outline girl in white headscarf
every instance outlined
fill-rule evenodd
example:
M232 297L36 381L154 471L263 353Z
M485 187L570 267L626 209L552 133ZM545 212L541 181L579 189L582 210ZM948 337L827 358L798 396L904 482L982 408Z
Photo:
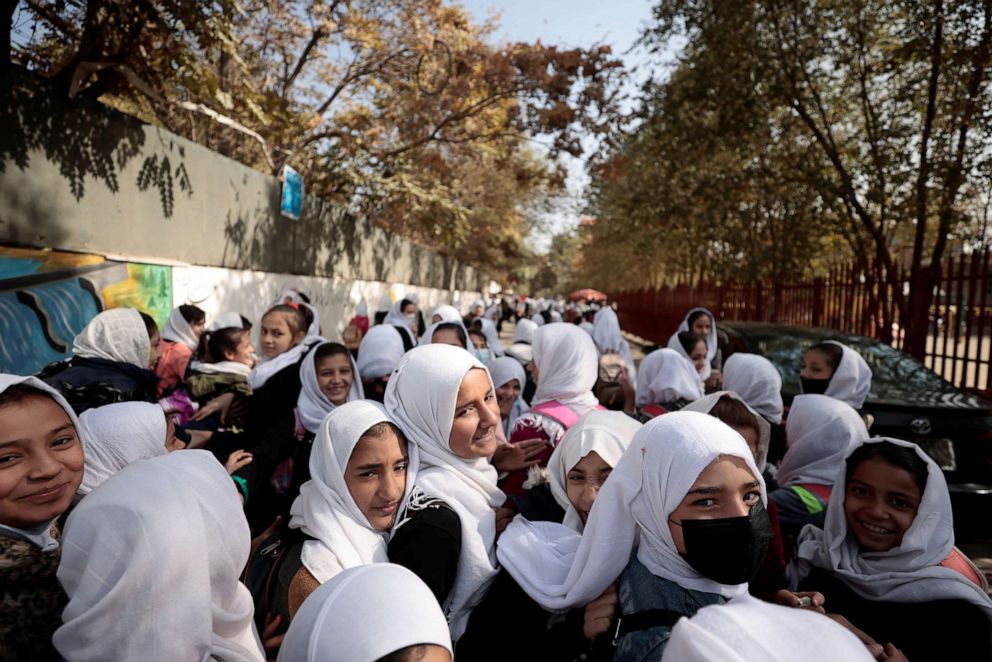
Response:
M63 557L57 574L70 599L52 643L68 662L141 659L150 661L197 660L203 659L258 662L265 659L253 622L253 599L239 578L249 555L250 535L235 488L223 467L206 451L192 450L134 462L84 498L66 524Z
M57 372L43 376L45 381L64 394L78 414L91 407L112 402L137 401L154 402L158 377L148 367L151 357L151 345L147 329L139 311L129 308L117 308L104 311L95 316L73 340L73 356L66 366Z
M391 530L399 520L415 479L418 465L418 449L406 441L378 403L360 400L340 405L323 419L310 459L311 480L304 484L290 511L290 528L299 529L312 539L303 542L300 556L302 565L289 586L288 606L290 617L316 587L346 568L387 561L387 540Z
M786 424L788 447L779 467L778 480L781 487L771 493L770 497L776 502L783 531L786 536L796 536L807 523L822 527L834 480L851 445L869 439L869 433L860 415L847 404L824 395L811 394L795 396Z
M800 378L803 394L823 394L846 403L855 409L861 409L871 389L872 371L860 354L847 346L835 341L827 341L810 346L804 353Z
M427 329L418 342L418 346L423 346L437 342L441 342L466 349L468 349L468 332L465 327L460 318L453 321L441 321L432 323Z
M533 359L532 348L533 338L538 325L528 319L519 319L516 324L516 328L512 344L507 349L505 353L509 356L516 358L521 364L526 366Z
M357 364L366 397L381 402L384 397L386 384L392 372L399 363L404 354L404 345L399 331L391 325L383 324L372 327L362 340L358 352Z
M722 365L722 353L719 346L719 334L715 317L707 308L694 308L689 310L674 334L669 339L667 346L678 351L682 345L677 335L686 332L691 333L706 341L706 363L701 374L707 388L716 388L720 382Z
M58 392L35 377L0 374L0 442L3 458L3 495L0 499L0 584L3 594L0 604L0 639L4 656L10 659L58 659L50 638L61 621L60 615L67 599L55 576L61 556L61 518L69 507L84 475L83 445L87 438L73 410Z
M992 602L983 587L948 566L954 549L951 501L941 468L915 444L885 437L855 442L839 465L823 529L807 526L802 532L790 575L794 586L811 588L824 594L826 608L842 615L880 643L893 642L911 659L929 660L945 658L948 642L972 659L990 659L992 651Z
M415 571L432 589L444 609L454 641L464 632L472 609L483 599L498 570L495 555L496 524L495 509L502 505L506 497L497 486L497 473L487 459L496 450L499 415L494 386L485 367L466 351L447 345L433 344L408 351L388 383L385 401L386 409L411 442L419 447L421 467L409 503L408 521L400 523L388 550L390 559Z
M169 430L164 411L156 404L135 402L113 404L88 410L79 416L80 423L84 430L85 474L78 491L82 495L86 495L110 477L132 462L164 454L170 450L167 445L174 437Z
M390 308L383 323L394 326L404 334L404 347L409 348L415 346L417 342L417 333L419 322L417 300L410 295L395 302Z
M431 314L431 323L446 322L464 322L458 309L450 305L442 305L435 308Z
M278 662L374 662L396 653L407 654L424 662L451 662L453 647L445 618L429 588L412 572L396 564L378 563L345 570L318 588L303 605L293 622L280 649Z
M493 356L500 357L505 354L499 339L499 334L495 324L492 320L486 317L483 317L473 322L473 325L480 324L482 333L486 336L487 345Z
M516 419L529 409L529 405L524 401L521 394L526 383L526 376L524 368L516 359L509 357L500 357L492 361L488 366L496 391L497 400L499 405L504 433L508 436Z
M638 431L598 495L581 536L561 525L515 519L500 539L499 560L529 596L547 609L557 610L585 605L605 592L619 578L620 623L616 630L616 660L658 660L663 651L675 619L636 623L637 619L622 620L640 611L663 610L688 617L705 605L719 603L747 591L747 583L759 567L770 534L763 483L750 451L741 436L715 418L695 412L677 412L653 419ZM604 615L601 631L609 630L613 614Z
M600 354L611 352L621 354L628 369L628 376L631 381L636 380L636 368L630 351L629 344L623 337L616 313L612 307L606 306L596 313L592 333L592 337Z
M642 360L636 383L636 404L644 418L652 418L668 411L676 411L703 396L703 385L698 372L684 356L674 350L667 348L661 348L650 353Z
M545 450L533 458L543 467L569 427L585 414L594 409L602 409L592 391L598 375L598 352L590 336L573 324L553 323L539 328L534 334L533 359L528 367L537 385L530 410L517 418L510 434L510 444L539 438L548 442ZM508 494L522 495L526 471L513 471L500 484Z
M781 375L770 360L760 355L744 353L736 353L727 358L724 364L722 388L727 391L735 391L752 408L773 424L781 424L784 407L781 393L782 385Z
M200 336L204 330L206 318L204 311L193 305L182 305L173 309L161 333L161 355L154 369L160 379L157 392L158 397L184 381L187 369L194 352L198 348Z

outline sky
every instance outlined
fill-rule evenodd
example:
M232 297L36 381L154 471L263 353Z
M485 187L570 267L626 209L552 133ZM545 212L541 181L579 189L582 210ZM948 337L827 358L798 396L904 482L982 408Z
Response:
M631 50L645 25L650 21L652 3L648 0L460 0L461 4L481 23L493 12L500 13L500 27L494 36L494 42L523 41L532 42L539 39L543 44L554 44L569 47L587 47L594 43L610 44L615 54L621 57L629 69L635 70L628 85L628 93L633 94L639 85L651 72L644 53L641 49ZM568 173L569 203L565 209L549 218L546 231L533 233L528 242L534 250L543 251L549 247L551 236L576 225L582 210L584 188L588 181L583 161L569 158L567 163Z

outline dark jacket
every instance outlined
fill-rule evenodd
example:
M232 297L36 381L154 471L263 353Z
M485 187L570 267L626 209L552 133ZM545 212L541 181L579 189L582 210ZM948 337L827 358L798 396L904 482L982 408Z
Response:
M38 376L61 393L78 414L89 409L109 404L136 401L156 403L156 389L159 379L155 372L126 363L98 358L74 357L68 361L47 366Z

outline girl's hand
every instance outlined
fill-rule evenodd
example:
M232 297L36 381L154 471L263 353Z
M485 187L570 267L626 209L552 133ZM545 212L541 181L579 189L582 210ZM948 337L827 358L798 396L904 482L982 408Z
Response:
M498 537L506 528L516 514L512 509L501 507L496 509L495 518L496 516L496 533Z
M832 619L853 633L865 645L872 656L877 659L884 659L885 649L870 636L852 624L844 617L838 614L826 614L828 618Z
M908 662L908 660L902 652L891 643L887 643L884 648L884 655L881 659L891 662Z
M285 632L282 634L275 634L279 631L282 624L281 615L273 616L270 614L266 616L263 632L261 636L262 641L267 660L274 661L277 659L278 653L285 636Z
M825 601L825 597L819 592L794 592L782 589L776 592L774 596L775 603L789 607L806 609L823 614L825 612L823 605Z
M619 597L616 584L611 584L602 595L590 602L584 609L584 621L583 632L586 639L591 641L610 631L612 625L618 612Z
M252 454L247 452L240 448L239 450L233 451L228 457L225 467L229 474L232 475L240 468L252 462L253 458Z
M228 392L212 399L197 411L189 420L194 421L200 421L216 413L220 412L221 416L221 422L226 422L227 413L234 399L235 394L232 392Z
M498 472L509 472L527 469L531 466L536 465L537 461L532 459L546 447L547 442L541 439L532 439L518 442L512 442L499 445L492 456L491 462Z

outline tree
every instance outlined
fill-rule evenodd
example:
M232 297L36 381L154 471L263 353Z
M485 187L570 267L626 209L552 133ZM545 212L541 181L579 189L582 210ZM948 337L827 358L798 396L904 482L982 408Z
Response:
M494 24L474 25L464 10L436 0L303 0L275 3L264 0L193 2L185 0L27 0L24 10L32 23L33 37L14 49L16 60L59 81L66 93L91 96L135 113L240 161L275 174L290 163L305 175L309 192L340 203L387 226L485 268L502 270L508 256L518 255L533 212L527 207L562 185L553 165L558 153L579 153L582 134L609 135L619 120L617 87L620 65L605 46L565 50L540 44L489 45ZM528 146L532 135L547 140L546 156ZM493 190L482 192L484 182L500 182Z

